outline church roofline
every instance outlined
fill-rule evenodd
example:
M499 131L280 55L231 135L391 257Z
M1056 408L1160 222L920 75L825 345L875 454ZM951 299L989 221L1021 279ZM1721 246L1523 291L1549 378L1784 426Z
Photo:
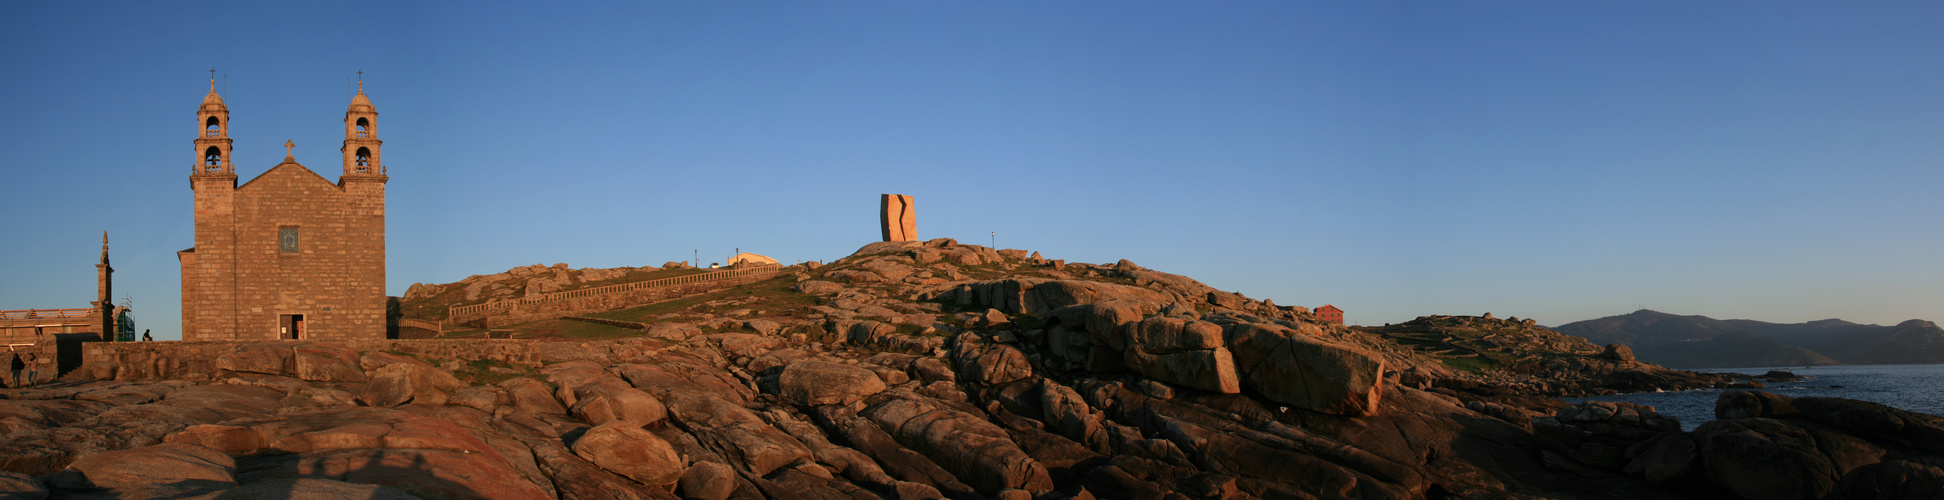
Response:
M287 165L295 168L304 173L308 174L312 177L320 181L338 188L342 191L342 187L302 165L294 161L286 161L277 165L237 187L236 190L240 191L248 187L255 182L268 176L279 169L283 168Z

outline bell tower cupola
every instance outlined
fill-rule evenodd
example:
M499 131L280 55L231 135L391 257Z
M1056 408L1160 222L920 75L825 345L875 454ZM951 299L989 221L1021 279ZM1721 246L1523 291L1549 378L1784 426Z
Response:
M358 92L352 99L345 116L345 139L341 151L343 155L343 174L348 177L353 176L380 176L385 175L381 152L382 141L378 139L376 128L378 114L368 97L364 94L360 77Z
M228 132L229 120L229 112L222 97L216 92L212 69L212 75L210 92L204 98L198 111L198 130L194 142L197 154L193 175L235 175L231 157L232 149L232 140Z

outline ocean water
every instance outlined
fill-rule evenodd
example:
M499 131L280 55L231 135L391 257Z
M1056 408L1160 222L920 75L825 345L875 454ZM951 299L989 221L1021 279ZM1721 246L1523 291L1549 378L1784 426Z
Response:
M1759 375L1771 370L1788 371L1806 378L1800 381L1767 383L1763 390L1790 397L1833 397L1875 402L1910 411L1933 415L1944 416L1944 364L1924 364L1920 365L1848 365L1840 366L1695 369L1701 372L1730 372ZM1678 418L1684 430L1691 430L1700 424L1714 418L1714 405L1722 390L1707 389L1690 391L1622 394L1579 398L1564 398L1566 402L1601 401L1626 402L1652 406L1660 413Z

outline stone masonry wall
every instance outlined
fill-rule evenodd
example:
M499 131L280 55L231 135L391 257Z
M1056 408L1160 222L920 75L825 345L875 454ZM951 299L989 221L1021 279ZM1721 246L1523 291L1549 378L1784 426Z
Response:
M357 339L340 341L238 341L87 343L82 345L81 376L104 380L180 379L189 380L211 380L235 371L275 372L296 377L298 348L309 346L342 346L366 353L387 351L407 353L421 357L464 361L479 360L496 360L519 366L538 367L546 363L576 359L606 359L613 356L634 357L646 349L629 340L584 342L517 339L438 340L428 339Z
M229 313L235 304L234 281L230 273L235 260L233 223L236 176L232 174L199 174L190 176L194 195L194 246L178 253L182 271L182 330L184 339L215 338L231 338L234 334L236 320Z
M28 373L22 372L22 385L33 383L44 383L55 379L59 374L60 351L56 340L51 338L41 343L10 345L0 352L0 364L9 367L16 356L20 356L24 363L27 354L32 354L38 366L33 367L34 373L31 382ZM0 386L13 387L13 375L10 371L0 372L0 376L4 376L4 381L0 381ZM76 335L61 335L59 337L67 337ZM46 335L50 337L57 337L56 335Z

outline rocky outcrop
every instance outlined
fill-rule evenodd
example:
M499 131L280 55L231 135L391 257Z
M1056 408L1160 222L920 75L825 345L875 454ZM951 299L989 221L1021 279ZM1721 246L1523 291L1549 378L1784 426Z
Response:
M1320 339L1315 334L1300 332L1276 325L1254 324L1232 325L1227 332L1230 345L1235 349L1238 369L1250 387L1271 400L1307 410L1344 415L1365 415L1376 411L1383 389L1384 359L1361 348ZM1313 332L1315 326L1305 325Z
M844 286L833 282L820 280L807 280L798 283L793 286L792 290L800 293L823 296L834 295L843 291L845 288Z
M465 385L450 374L428 366L409 363L396 363L381 367L373 372L370 381L359 398L368 405L382 407L391 407L410 402L436 405L445 403L450 392Z
M651 486L674 485L682 476L686 467L682 459L666 441L630 422L614 421L591 428L574 441L572 449L576 455L609 471Z
M765 422L748 409L709 393L680 390L673 390L664 395L672 420L695 439L703 448L741 470L760 476L767 475L796 461L808 459L811 455L807 447L787 434Z
M1203 321L1192 321L1179 318L1154 317L1126 327L1124 359L1129 370L1163 382L1213 392L1238 393L1241 387L1235 362L1229 350L1225 346L1221 326Z
M79 482L110 490L124 497L186 496L194 493L226 490L236 487L236 462L229 456L213 449L186 443L161 444L95 454L73 462L67 470L78 474L54 480L65 482Z
M1738 391L1722 394L1717 419L1689 433L1651 408L1613 403L1564 404L1551 395L1716 385L1730 376L1667 371L1517 319L1437 315L1389 327L1348 327L1320 322L1307 310L1251 298L1127 262L1088 265L940 240L869 244L850 257L709 298L609 314L641 329L614 329L610 340L135 343L100 346L71 380L30 390L0 390L0 471L0 490L56 497L234 497L286 490L314 496L458 498L1204 498L1873 498L1932 492L1944 481L1944 436L1936 419L1869 404ZM506 283L558 277L563 265L507 272ZM101 462L147 464L107 471Z
M1579 404L1558 410L1554 416L1534 418L1531 424L1543 445L1548 446L1541 456L1558 464L1569 463L1598 470L1617 471L1629 465L1629 449L1637 454L1644 443L1664 434L1680 431L1680 424L1677 420L1659 413L1652 408L1628 403L1594 401Z
M859 401L867 396L881 392L886 388L884 382L872 372L855 366L816 360L805 360L791 364L782 371L779 380L780 394L789 402L802 406L815 406L831 404L848 405Z
M365 381L366 375L362 368L358 351L346 346L331 344L316 343L296 346L291 349L295 378L312 381L354 382Z
M569 411L573 416L590 425L601 425L617 421L624 422L638 428L655 424L663 420L667 413L665 407L659 400L643 391L636 389L617 378L611 378L573 388L575 401Z
M679 483L679 492L683 498L711 500L724 500L734 494L737 483L735 469L725 464L710 462L701 462L693 465L684 471Z
M867 408L862 414L904 444L921 453L967 484L983 493L992 494L1004 489L1019 489L1042 492L1052 490L1054 486L1045 468L1013 443L1006 432L983 418L924 398L888 398Z
M1746 376L1723 373L1703 373L1673 370L1627 358L1626 345L1608 350L1580 338L1546 329L1526 320L1497 319L1480 316L1433 316L1420 317L1410 322L1374 327L1358 326L1340 330L1334 328L1318 330L1317 334L1348 340L1383 357L1399 374L1399 382L1419 388L1434 387L1488 397L1523 396L1548 397L1597 395L1630 392L1670 391L1697 388L1728 388Z
M1612 360L1624 362L1628 362L1635 361L1635 356L1631 348L1627 346L1619 344L1607 344L1604 351L1602 352L1601 357Z
M1905 498L1912 493L1928 498L1944 480L1944 472L1936 466L1944 463L1944 418L1904 411L1873 403L1835 398L1792 398L1765 392L1726 391L1718 398L1715 420L1701 424L1690 432L1666 431L1629 449L1625 472L1650 483L1702 496L1719 491L1750 499Z
M693 325L682 323L658 323L647 330L646 335L651 338L656 338L674 341L681 341L694 336L699 336L703 333Z

